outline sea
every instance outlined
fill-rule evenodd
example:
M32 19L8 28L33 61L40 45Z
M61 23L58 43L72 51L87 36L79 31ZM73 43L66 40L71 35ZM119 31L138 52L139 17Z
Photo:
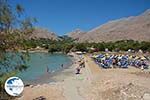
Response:
M30 59L27 63L27 66L29 66L26 70L18 73L17 74L16 76L22 79L25 84L44 83L47 82L51 82L54 81L49 78L57 72L59 72L72 65L72 61L71 57L68 56L64 54L58 53L50 54L52 53L39 53L35 52L37 53L30 53L29 56L30 54ZM63 68L62 66L63 63Z

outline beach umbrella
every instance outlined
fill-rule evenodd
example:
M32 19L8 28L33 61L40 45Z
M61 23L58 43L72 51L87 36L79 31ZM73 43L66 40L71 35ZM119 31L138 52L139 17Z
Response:
M93 55L92 58L96 58L96 55Z
M100 55L99 54L97 58L103 58L105 56L101 54Z
M145 57L141 57L141 60L146 60L146 58Z
M105 60L107 58L104 57L100 60Z
M136 55L135 59L139 59L138 55L137 57Z
M130 56L129 55L129 59L132 59L134 57Z
M107 53L104 55L108 56L110 54Z

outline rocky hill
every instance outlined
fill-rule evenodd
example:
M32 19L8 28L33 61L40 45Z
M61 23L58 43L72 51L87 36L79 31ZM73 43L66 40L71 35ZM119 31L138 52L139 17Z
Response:
M33 33L28 37L31 38L37 39L42 38L54 40L58 40L58 36L53 32L49 32L48 30L41 28L35 28L35 31L34 29Z
M86 42L84 41L93 42L99 42L106 41L104 42L112 41L125 40L129 39L141 41L150 41L150 9L148 10L145 11L145 12L138 16L133 16L126 18L122 18L117 20L111 21L107 23L95 28L88 32L81 34L81 32L76 31L70 35L69 36L73 38L75 38L77 37L79 42Z
M79 29L77 29L69 33L67 33L68 36L73 38L74 39L78 41L80 38L81 37L87 32L85 32Z

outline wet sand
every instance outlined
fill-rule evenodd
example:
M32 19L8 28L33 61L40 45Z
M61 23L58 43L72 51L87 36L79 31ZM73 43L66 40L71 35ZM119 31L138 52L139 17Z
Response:
M42 96L46 98L46 100L150 100L150 77L146 77L149 76L149 73L145 73L145 72L140 70L140 69L133 68L131 67L127 69L117 69L119 68L113 69L102 69L87 55L84 56L85 64L85 68L81 68L81 74L77 75L75 74L75 70L78 65L78 63L74 63L72 66L67 69L63 70L60 74L53 77L54 80L58 81L54 83L48 83L40 85L25 87L21 97L17 100L32 100L38 97ZM79 59L77 55L74 55L76 61Z

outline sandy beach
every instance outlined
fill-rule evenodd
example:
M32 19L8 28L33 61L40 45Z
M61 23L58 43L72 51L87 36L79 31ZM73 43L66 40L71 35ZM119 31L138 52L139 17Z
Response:
M79 66L78 63L74 63L72 66L67 69L63 70L60 74L53 77L53 79L57 80L57 82L43 84L41 85L33 85L26 87L25 88L22 94L17 100L44 100L42 99L37 99L40 98L44 98L47 100L150 100L150 73L148 72L143 71L139 69L134 68L122 69L117 68L113 69L103 69L98 66L88 55L85 55L84 58L85 64L85 68L82 68L80 74L76 75L75 72L76 67ZM78 56L74 54L75 62L79 61L79 56Z
M0 0L0 100L150 100L150 0Z

